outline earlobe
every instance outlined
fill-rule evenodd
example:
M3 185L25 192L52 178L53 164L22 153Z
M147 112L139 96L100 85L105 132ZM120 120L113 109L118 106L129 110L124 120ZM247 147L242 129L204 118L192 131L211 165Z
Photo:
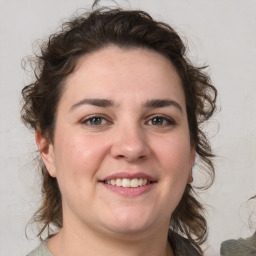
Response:
M193 178L192 167L189 173L187 183L189 184L193 182Z
M53 147L52 143L48 142L48 140L44 137L43 136L39 128L36 132L35 136L36 142L38 148L42 159L47 169L47 170L52 177L56 177L55 165L54 156Z
M195 163L195 158L196 152L194 146L191 150L190 166L189 174L188 175L188 179L187 183L189 184L193 182L193 172L192 170Z

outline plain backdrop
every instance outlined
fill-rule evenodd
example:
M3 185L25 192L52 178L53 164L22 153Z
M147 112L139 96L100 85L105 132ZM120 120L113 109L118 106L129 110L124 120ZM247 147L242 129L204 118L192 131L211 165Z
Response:
M218 155L215 161L216 169L216 179L214 185L206 192L201 194L202 199L207 205L207 217L210 228L208 255L218 255L220 244L223 240L248 236L252 234L255 226L250 228L248 220L256 210L254 202L247 203L247 200L256 193L256 14L256 0L250 0L134 0L130 0L131 8L139 8L149 12L157 19L169 23L174 26L188 45L190 50L190 56L194 63L201 65L208 64L213 83L217 88L219 93L218 102L218 111L209 125L204 128L210 136L214 151ZM0 0L0 110L0 161L1 203L0 216L1 236L0 255L24 255L33 249L38 243L31 228L27 228L27 239L25 235L26 225L40 202L40 191L33 162L35 149L34 134L26 130L21 123L19 114L21 97L20 92L23 86L30 80L21 67L21 58L31 54L33 42L38 39L44 39L58 27L63 19L69 17L79 8L90 8L93 0L74 0L70 1L58 0Z

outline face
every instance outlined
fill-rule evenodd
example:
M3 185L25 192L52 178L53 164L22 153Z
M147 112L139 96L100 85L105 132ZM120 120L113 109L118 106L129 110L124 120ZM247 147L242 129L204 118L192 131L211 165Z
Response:
M65 80L65 87L58 106L53 144L48 144L38 132L37 140L42 156L50 175L57 178L62 196L64 227L72 226L81 227L98 232L117 234L127 234L154 231L168 228L170 217L181 198L186 185L190 178L191 170L194 160L194 150L191 146L186 111L184 94L179 76L168 59L158 53L144 49L122 49L112 46L82 57L79 62L75 71ZM47 147L41 147L45 142Z

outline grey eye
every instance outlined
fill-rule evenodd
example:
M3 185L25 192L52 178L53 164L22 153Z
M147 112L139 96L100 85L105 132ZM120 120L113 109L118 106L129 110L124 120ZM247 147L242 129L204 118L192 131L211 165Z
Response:
M107 124L108 122L104 117L98 116L92 116L88 117L81 121L82 124L89 126L99 126Z
M90 125L101 125L103 123L103 119L100 117L94 117L86 121L90 123Z
M159 126L166 126L175 125L175 121L172 119L168 117L164 116L154 116L148 120L147 123L148 125Z
M151 122L152 122L152 125L163 125L164 121L165 120L161 117L154 117Z

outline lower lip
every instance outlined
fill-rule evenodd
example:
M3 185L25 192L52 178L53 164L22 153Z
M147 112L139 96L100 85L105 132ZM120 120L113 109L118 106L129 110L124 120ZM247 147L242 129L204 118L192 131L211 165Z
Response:
M152 183L147 185L138 187L136 188L132 188L122 187L106 184L102 182L103 186L107 189L115 193L125 197L134 197L142 195L148 192L154 187L156 183Z

